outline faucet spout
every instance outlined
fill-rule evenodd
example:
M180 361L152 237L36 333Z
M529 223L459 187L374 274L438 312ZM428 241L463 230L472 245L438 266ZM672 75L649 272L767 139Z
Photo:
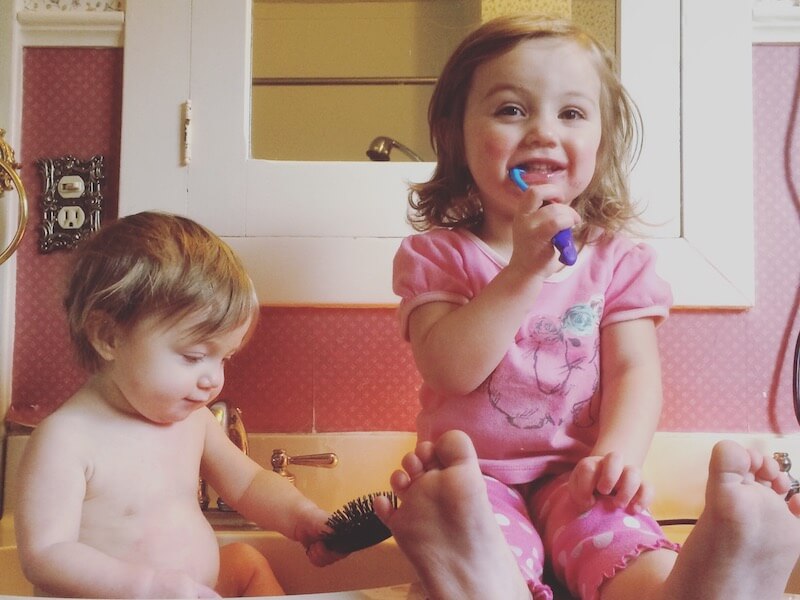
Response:
M214 416L229 438L242 452L249 456L249 445L247 433L243 421L241 410L236 407L231 407L224 401L218 401L209 407Z
M217 421L233 444L245 454L249 456L249 445L247 433L243 421L241 410L236 407L231 407L226 401L218 401L209 407L209 408ZM198 494L199 501L204 511L208 508L209 501L205 483L201 478ZM232 512L233 510L221 497L217 497L217 508L221 511Z

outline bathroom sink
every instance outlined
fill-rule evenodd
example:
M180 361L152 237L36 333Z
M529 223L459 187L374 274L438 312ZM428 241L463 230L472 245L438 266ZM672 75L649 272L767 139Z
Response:
M410 565L392 538L373 547L356 553L330 566L319 568L310 564L305 555L302 546L273 532L241 529L216 531L220 545L235 542L250 543L266 555L289 596L297 600L422 600L426 597L415 582L416 577ZM13 596L33 596L32 585L24 578L14 546L0 546L0 599ZM796 569L783 600L800 599L800 570ZM668 527L670 537L681 542L690 529L684 526Z
M273 532L257 531L216 531L220 545L236 542L245 542L255 547L266 556L287 594L313 594L351 590L373 590L379 588L398 586L407 591L409 582L416 582L416 576L411 566L393 539L389 539L375 546L352 554L338 562L325 567L315 567L309 562L301 545ZM402 595L393 598L405 598L414 596Z
M412 568L393 540L387 540L371 548L355 553L332 565L325 567L315 567L309 562L301 545L273 532L243 529L217 530L217 535L220 545L235 542L250 543L266 555L287 593L293 596L310 594L314 600L408 600L425 597L418 592L417 587L411 584L416 578ZM0 598L7 596L33 596L33 587L23 576L15 546L0 546Z
M393 539L356 553L328 567L318 568L310 564L301 545L290 541L275 533L261 530L235 512L208 511L208 518L221 544L244 542L253 545L269 559L279 579L292 598L314 600L407 600L423 598L418 592L415 573ZM399 432L362 432L339 434L258 434L249 436L251 456L262 465L269 465L274 448L283 448L293 455L335 452L340 459L336 469L319 469L301 466L293 467L297 488L328 512L333 512L354 498L385 489L392 471L415 442L415 434ZM707 461L714 443L724 437L763 451L787 451L794 457L800 456L800 435L780 436L753 434L678 433L658 432L643 471L659 491L651 510L658 519L680 519L697 516L702 512ZM6 496L6 512L0 520L0 600L5 595L31 595L32 587L23 577L14 547L13 516L15 496ZM9 440L6 471L13 474L25 440L13 435ZM800 598L800 566L800 561L789 581L784 599ZM681 543L691 529L687 526L667 527L667 536ZM210 490L212 506L217 506Z
M261 528L253 522L240 515L239 513L232 511L224 511L216 509L209 509L202 512L215 532L226 531L231 531L235 532L242 531L261 531Z

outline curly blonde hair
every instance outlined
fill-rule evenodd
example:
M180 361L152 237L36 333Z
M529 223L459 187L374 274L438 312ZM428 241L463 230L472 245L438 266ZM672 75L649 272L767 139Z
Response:
M455 50L444 67L433 92L428 111L431 144L437 156L437 165L430 181L410 185L409 200L409 221L418 232L437 227L474 227L482 221L482 208L480 200L474 189L472 176L467 165L463 131L466 102L475 70L482 64L513 49L517 44L531 39L560 38L576 42L587 51L595 66L601 81L600 103L602 130L595 173L590 183L572 204L583 220L583 225L575 232L579 239L585 240L589 226L597 226L607 231L618 231L625 228L629 221L637 216L629 194L628 179L629 170L639 151L641 119L637 108L620 81L613 55L588 33L569 21L529 15L510 15L488 21L468 35Z
M101 318L113 326L130 329L146 317L153 317L168 325L190 315L200 314L204 319L189 333L199 339L209 335L231 331L249 321L251 333L259 316L259 305L253 284L239 259L228 245L208 229L185 217L155 212L143 212L125 217L104 227L78 248L64 301L70 335L79 363L90 372L98 370L103 362L90 340L90 330L94 319Z

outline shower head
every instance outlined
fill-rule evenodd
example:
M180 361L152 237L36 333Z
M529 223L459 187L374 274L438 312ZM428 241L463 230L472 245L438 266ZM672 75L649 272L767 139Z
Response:
M423 162L423 158L406 146L394 139L386 136L379 136L372 140L366 153L370 160L380 162L389 161L391 150L396 147L414 161Z

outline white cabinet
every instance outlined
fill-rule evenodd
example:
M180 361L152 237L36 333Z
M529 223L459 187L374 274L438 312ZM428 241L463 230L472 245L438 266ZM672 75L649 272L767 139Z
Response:
M249 159L250 45L251 6L249 0L127 0L120 203L121 215L154 208L187 214L222 234L243 257L256 282L263 304L339 305L391 305L391 259L400 239L412 231L405 222L406 182L423 179L433 170L429 163L292 162ZM747 0L715 0L672 2L653 0L620 1L622 75L643 112L645 151L634 175L634 194L649 206L644 217L657 225L646 234L658 251L660 270L671 281L678 306L747 307L754 302L752 197L751 13ZM181 166L181 104L192 99L191 164Z

